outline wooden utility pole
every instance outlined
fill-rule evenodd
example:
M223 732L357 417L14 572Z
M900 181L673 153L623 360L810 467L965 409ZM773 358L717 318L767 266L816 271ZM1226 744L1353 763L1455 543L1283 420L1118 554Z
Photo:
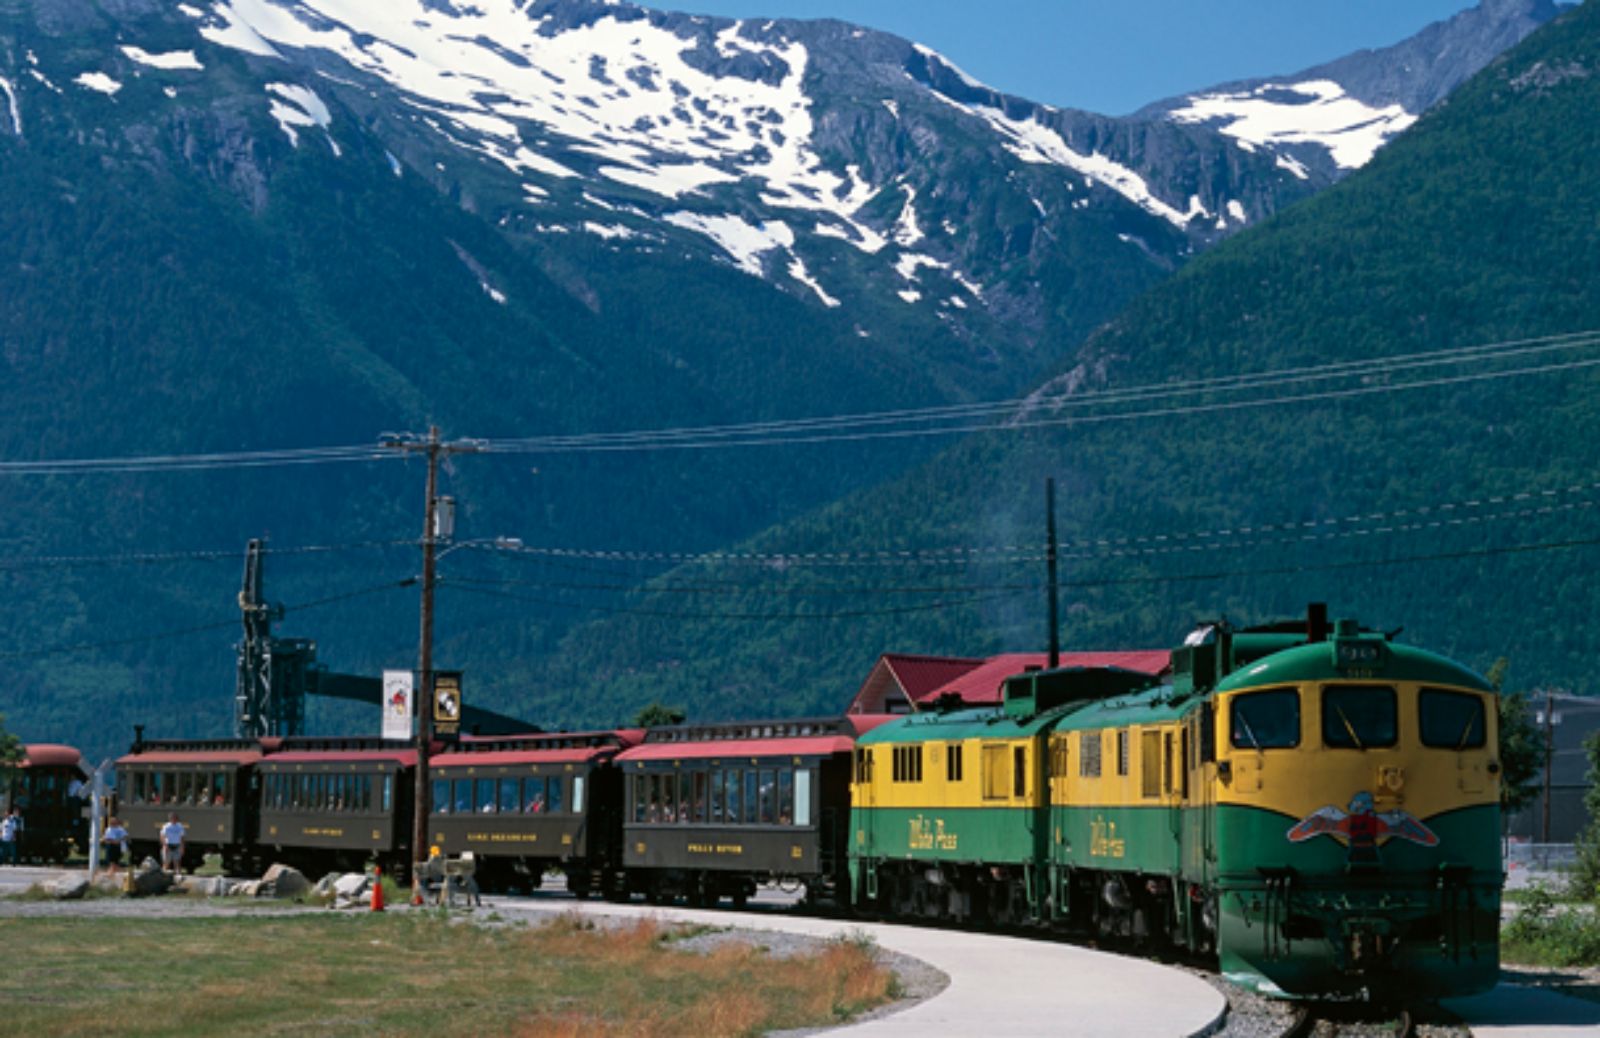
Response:
M411 453L425 454L427 461L425 517L422 541L423 559L420 616L416 745L416 771L412 841L413 846L412 903L419 906L424 900L420 867L428 858L428 821L431 810L431 789L428 770L432 736L432 718L434 706L434 681L432 650L436 549L438 537L438 465L441 457L459 453L475 453L483 448L474 441L441 442L438 426L433 426L425 439L412 436L385 440L382 446Z
M1060 658L1059 631L1059 597L1057 567L1057 543L1054 482L1053 478L1047 478L1046 488L1047 506L1047 545L1049 649L1049 668L1054 669L1059 666Z

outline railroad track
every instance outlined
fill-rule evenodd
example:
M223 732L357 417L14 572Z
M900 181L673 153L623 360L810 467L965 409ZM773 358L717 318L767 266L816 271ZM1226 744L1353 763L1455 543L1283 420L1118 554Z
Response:
M1283 1034L1282 1038L1306 1038L1345 1035L1382 1036L1386 1038L1411 1038L1415 1033L1415 1018L1410 1010L1403 1009L1386 1013L1373 1007L1319 1004L1309 1004L1298 1007L1288 1029Z

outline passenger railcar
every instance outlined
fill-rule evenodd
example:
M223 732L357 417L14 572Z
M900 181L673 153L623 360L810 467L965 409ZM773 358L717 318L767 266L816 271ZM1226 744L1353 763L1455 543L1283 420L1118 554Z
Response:
M621 879L621 779L612 761L622 751L640 741L642 731L546 734L468 739L431 759L431 842L447 855L474 852L480 883L491 889L538 887L545 871L558 868L565 873L568 887L579 898L597 891L616 896L625 889Z
M296 866L307 873L359 869L374 860L390 874L406 875L412 866L410 822L415 800L416 752L408 742L367 739L298 738L262 741L269 751L257 766L260 781L259 818L256 840L259 854Z
M264 754L257 741L146 741L140 732L129 754L117 759L118 791L116 810L128 831L134 859L158 856L161 829L175 813L187 828L184 868L197 867L206 853L221 853L225 868L232 870L251 866L259 802L255 788L255 769Z
M741 907L761 882L772 881L803 886L808 901L847 899L847 833L851 754L857 734L878 724L883 718L852 717L678 726L650 730L641 744L616 757L626 782L623 833L627 886L655 901L684 896L693 904L710 905L725 897Z
M58 863L65 862L73 850L87 851L90 772L77 749L66 745L37 743L24 745L22 759L0 773L0 815L16 805L23 819L23 830L17 853L19 860Z

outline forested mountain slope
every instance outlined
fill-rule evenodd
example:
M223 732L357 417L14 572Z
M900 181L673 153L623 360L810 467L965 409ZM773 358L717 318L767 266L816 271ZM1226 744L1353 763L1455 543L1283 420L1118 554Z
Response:
M1172 644L1194 621L1223 614L1246 621L1299 613L1311 599L1482 667L1505 654L1522 680L1585 689L1600 637L1590 618L1600 411L1594 339L1528 341L1600 328L1600 120L1600 4L1567 13L1478 75L1355 176L1204 255L1090 339L1078 359L1012 414L1013 429L970 438L904 478L770 531L746 547L791 558L784 566L710 565L670 577L682 586L737 580L739 595L700 598L708 611L837 613L841 586L881 615L802 620L627 618L574 633L554 687L590 679L564 706L578 713L595 695L685 700L709 715L841 705L878 650L969 654L1043 646L1043 478L1060 483L1066 644L1087 649ZM805 555L847 548L863 553L850 564L807 565ZM686 609L682 592L637 600L640 611ZM1193 381L1278 372L1252 389ZM883 565L877 551L932 553L919 564ZM1152 386L1166 389L1118 404L1096 394ZM1440 350L1524 342L1446 361ZM950 604L923 612L887 612L932 600ZM1344 363L1344 373L1306 369Z

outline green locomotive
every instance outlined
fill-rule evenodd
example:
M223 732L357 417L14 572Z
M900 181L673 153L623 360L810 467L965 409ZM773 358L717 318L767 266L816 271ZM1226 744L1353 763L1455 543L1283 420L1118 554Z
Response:
M1497 929L1500 897L1499 772L1494 692L1481 678L1458 664L1341 620L1332 631L1315 608L1306 621L1240 631L1222 623L1201 628L1173 653L1171 676L1162 682L1120 670L1070 668L1025 673L1006 680L1001 708L918 714L864 733L857 744L852 807L851 876L855 901L895 916L1056 927L1214 957L1228 978L1268 994L1400 1001L1470 994L1493 987L1498 973Z

